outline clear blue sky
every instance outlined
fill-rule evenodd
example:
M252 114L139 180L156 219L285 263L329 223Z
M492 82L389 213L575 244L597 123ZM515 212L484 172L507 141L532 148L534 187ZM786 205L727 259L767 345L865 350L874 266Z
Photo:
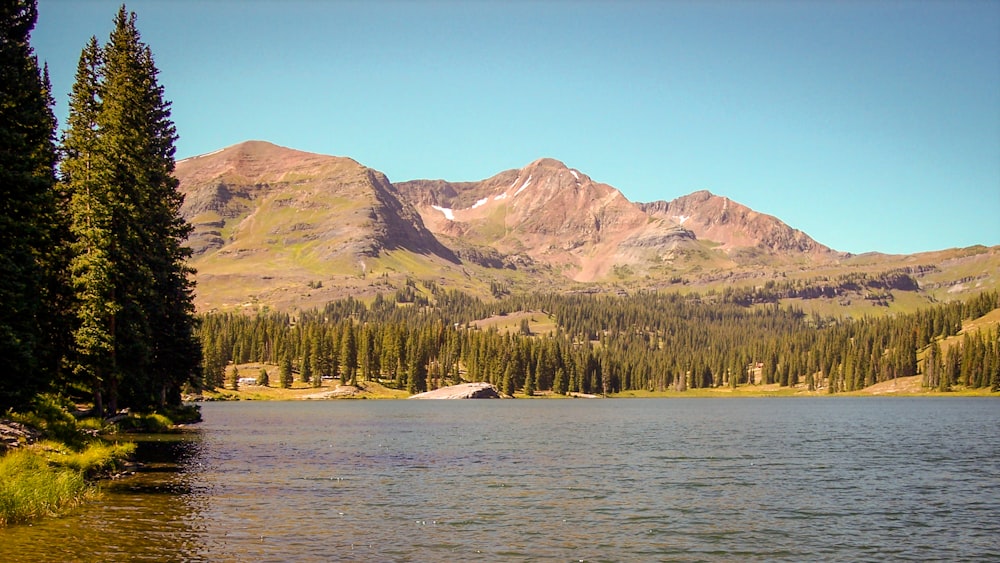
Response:
M178 158L205 153L252 138L309 151L351 157L397 181L420 178L478 180L548 155L616 187L633 201L668 200L703 188L777 217L839 251L906 253L977 244L1000 245L1000 0L959 1L530 2L133 0L126 6L137 13L140 33L153 50L179 134ZM61 124L80 51L91 34L106 42L119 0L39 0L40 17L32 39L37 55L49 65Z

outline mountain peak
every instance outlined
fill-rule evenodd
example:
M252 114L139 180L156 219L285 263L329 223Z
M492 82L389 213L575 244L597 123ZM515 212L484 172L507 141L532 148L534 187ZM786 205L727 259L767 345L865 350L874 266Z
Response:
M526 168L535 168L558 169L569 169L562 161L547 157L543 157L532 162Z
M308 154L298 150L280 146L266 141L258 140L247 140L214 151L185 158L178 161L178 163L194 161L200 159L221 155L222 157L235 155L239 154L261 156L279 154L283 152Z
M701 202L709 200L713 198L720 197L725 197L723 196L718 196L710 191L705 189L701 189L691 193L686 196L683 196L683 198L688 200Z
M665 218L693 232L700 239L717 242L724 251L731 251L743 248L756 248L777 253L801 253L819 255L833 253L831 249L817 242L804 233L789 226L774 216L758 212L727 197L716 195L706 190L700 190L667 202L661 201L640 205L646 212Z

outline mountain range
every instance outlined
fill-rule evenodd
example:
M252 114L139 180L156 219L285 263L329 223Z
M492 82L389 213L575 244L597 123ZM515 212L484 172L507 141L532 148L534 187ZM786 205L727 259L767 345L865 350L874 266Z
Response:
M786 300L815 294L808 287L838 285L831 302L811 302L808 308L853 313L875 301L891 310L996 288L1000 277L1000 247L975 247L902 256L875 254L853 256L827 247L778 219L704 190L667 201L631 202L617 189L549 157L480 181L413 180L392 183L384 174L348 158L307 153L261 141L250 141L178 162L175 172L186 199L181 213L195 228L189 240L198 284L196 303L201 311L267 306L283 310L312 307L341 296L367 297L417 280L477 294L517 291L637 291L670 288L708 292L784 287ZM884 289L863 280L884 279L889 274L913 281ZM881 299L869 299L875 287Z

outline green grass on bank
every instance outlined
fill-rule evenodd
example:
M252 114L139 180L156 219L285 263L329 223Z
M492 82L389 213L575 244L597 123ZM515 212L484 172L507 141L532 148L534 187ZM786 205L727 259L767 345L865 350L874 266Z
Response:
M175 429L175 421L186 423L200 421L200 412L197 407L180 407L165 413L131 414L110 424L97 418L76 419L69 411L72 406L55 397L43 396L37 400L30 411L22 413L9 413L6 418L37 430L43 438L33 443L23 443L0 456L0 528L41 518L60 515L99 496L96 480L118 471L135 450L135 443L118 440L117 436L125 432L165 432Z
M60 514L83 503L96 495L96 489L88 483L81 472L65 467L53 467L44 455L34 449L24 449L10 452L0 458L0 527Z
M0 527L25 522L44 517L59 515L96 497L99 491L91 479L115 469L134 452L135 445L131 443L113 443L93 442L78 449L54 440L45 440L10 451L0 457Z

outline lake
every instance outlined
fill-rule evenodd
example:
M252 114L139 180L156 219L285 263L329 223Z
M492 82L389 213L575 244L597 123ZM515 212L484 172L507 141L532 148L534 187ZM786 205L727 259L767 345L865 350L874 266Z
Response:
M203 404L204 422L188 435L144 438L138 454L149 464L140 475L106 484L103 499L69 516L0 530L1 561L509 561L611 561L1000 560L1000 401L988 398L830 398L428 401L229 402Z

